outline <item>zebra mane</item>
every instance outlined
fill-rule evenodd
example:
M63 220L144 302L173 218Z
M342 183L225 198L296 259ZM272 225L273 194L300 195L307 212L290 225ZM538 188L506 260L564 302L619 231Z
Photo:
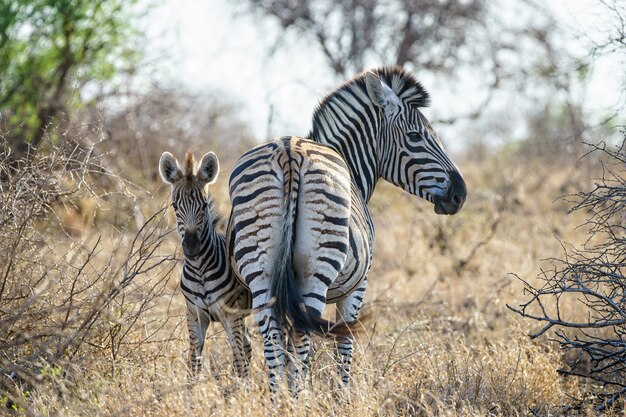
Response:
M387 84L405 104L420 107L428 107L430 104L430 95L416 78L412 74L400 67L384 67L373 70L385 84ZM364 85L365 73L361 73L354 79Z
M394 91L401 101L408 105L413 105L419 107L426 107L430 105L430 95L411 73L398 66L393 66L389 67L382 67L360 73L350 80L341 85L322 99L318 105L313 115L313 126L318 121L325 110L327 104L336 99L341 99L347 96L352 96L359 97L364 95L367 96L366 90L365 77L367 72L371 72L375 74Z
M194 176L195 159L194 155L191 151L187 151L185 158L184 171L184 175L187 181L192 181Z

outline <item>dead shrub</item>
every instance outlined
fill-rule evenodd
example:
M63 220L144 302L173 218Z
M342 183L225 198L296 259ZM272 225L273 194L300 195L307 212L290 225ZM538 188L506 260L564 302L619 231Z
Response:
M571 210L587 212L587 220L581 227L587 230L587 239L581 247L569 247L563 244L564 256L560 259L551 259L552 267L542 272L537 283L523 280L525 290L530 296L529 300L516 307L508 307L522 316L540 324L541 328L530 334L532 338L547 334L560 344L561 349L567 353L568 365L559 370L562 374L580 377L585 381L596 382L587 387L587 391L577 407L581 409L592 402L598 411L606 411L606 407L623 407L623 401L616 401L626 393L626 232L626 131L621 146L614 148L604 144L592 146L592 152L601 152L606 159L602 164L602 175L594 180L591 190L579 192L567 199L575 204Z
M112 357L110 373L115 373L115 360L122 349L135 348L150 337L163 320L144 323L138 336L136 323L163 292L174 263L175 256L162 247L168 231L162 209L138 223L127 216L117 216L116 208L128 214L137 204L136 196L130 193L128 184L105 168L104 160L98 151L103 135L93 125L64 131L49 130L44 141L36 148L32 147L18 159L14 159L5 132L0 132L0 404L35 415L39 412L29 404L36 394L71 400L73 376L95 357ZM87 199L101 210L107 210L113 227L99 227L98 234L78 239L64 230L63 207L73 207Z

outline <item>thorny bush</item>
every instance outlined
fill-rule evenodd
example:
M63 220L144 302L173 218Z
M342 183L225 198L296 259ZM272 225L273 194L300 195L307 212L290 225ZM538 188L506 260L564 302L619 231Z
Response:
M580 407L593 399L598 410L603 410L610 406L617 406L618 401L626 392L626 176L626 131L625 138L617 149L606 145L592 145L592 153L602 153L602 175L594 180L594 186L588 191L581 191L570 197L574 205L571 211L587 211L587 220L581 227L588 229L588 238L581 248L570 248L564 244L564 258L551 260L552 268L541 273L538 285L522 279L530 299L518 307L508 307L522 316L538 323L542 326L530 335L533 339L553 329L552 336L567 354L567 366L559 371L563 374L577 376L596 383L590 385L589 395L581 401ZM605 387L597 393L592 388Z
M0 404L37 416L37 411L29 406L29 399L36 389L61 398L70 397L71 375L97 353L110 357L113 370L116 357L122 348L131 348L128 342L137 321L152 306L155 299L162 293L166 280L175 264L173 254L163 250L162 245L168 232L161 210L140 221L141 216L117 216L118 212L133 213L129 205L136 204L136 197L128 190L133 187L105 168L107 160L96 152L103 136L100 130L91 125L62 132L50 130L41 144L18 159L14 157L8 144L6 132L0 132ZM63 227L64 215L86 200L93 202L97 213L110 223L109 232L103 226L90 236L78 237ZM133 343L139 344L151 335L144 331L141 336L133 338Z

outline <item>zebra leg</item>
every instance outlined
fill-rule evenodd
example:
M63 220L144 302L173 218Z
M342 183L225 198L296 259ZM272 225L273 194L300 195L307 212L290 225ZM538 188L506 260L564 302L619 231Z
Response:
M310 337L308 333L300 331L296 331L294 337L290 338L287 347L289 353L288 358L287 376L288 386L291 392L296 395L303 389L303 385L306 380L310 365Z
M249 378L249 367L252 350L251 343L247 327L245 323L245 316L237 315L230 320L224 323L224 327L227 333L228 341L233 353L233 362L237 375L242 378Z
M367 276L359 286L359 287L344 299L337 303L336 321L357 321L363 301L367 284ZM353 350L353 335L336 337L336 351L338 358L338 370L341 382L343 388L347 388L350 380L350 374Z
M187 324L189 333L190 349L188 357L188 381L192 382L196 379L198 374L202 369L202 355L207 328L208 328L209 320L208 316L196 306L188 302L187 307Z
M284 339L282 330L280 328L271 308L266 308L257 313L255 317L259 327L260 332L263 338L264 354L265 359L268 369L268 376L270 387L270 392L273 393L277 391L278 381L283 377L286 363Z
M273 301L269 291L269 280L265 279L261 276L258 276L251 281L247 280L252 296L252 309L256 310L255 319L259 327L259 331L263 338L263 346L271 394L276 393L278 386L278 381L283 378L286 362L285 336L274 314Z

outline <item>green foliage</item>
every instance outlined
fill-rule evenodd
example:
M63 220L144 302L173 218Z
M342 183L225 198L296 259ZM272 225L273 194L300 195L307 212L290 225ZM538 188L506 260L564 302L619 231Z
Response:
M63 368L60 366L57 366L47 365L41 369L40 372L43 377L47 377L53 380L60 378L63 374Z
M47 124L56 117L73 107L83 105L80 92L88 82L111 80L120 70L127 69L137 60L137 54L132 41L138 39L138 32L133 29L130 23L132 7L137 1L111 0L21 0L0 3L0 111L13 134L27 142L38 143Z
M5 393L4 395L0 396L0 409L9 409L15 412L24 413L26 410L21 406L11 401L8 394ZM27 400L30 396L30 391L26 390L27 391L21 391L20 389L19 394L20 399Z
M588 79L591 74L592 70L592 68L590 64L582 61L579 61L577 66L576 69L577 76L579 81L584 81Z

